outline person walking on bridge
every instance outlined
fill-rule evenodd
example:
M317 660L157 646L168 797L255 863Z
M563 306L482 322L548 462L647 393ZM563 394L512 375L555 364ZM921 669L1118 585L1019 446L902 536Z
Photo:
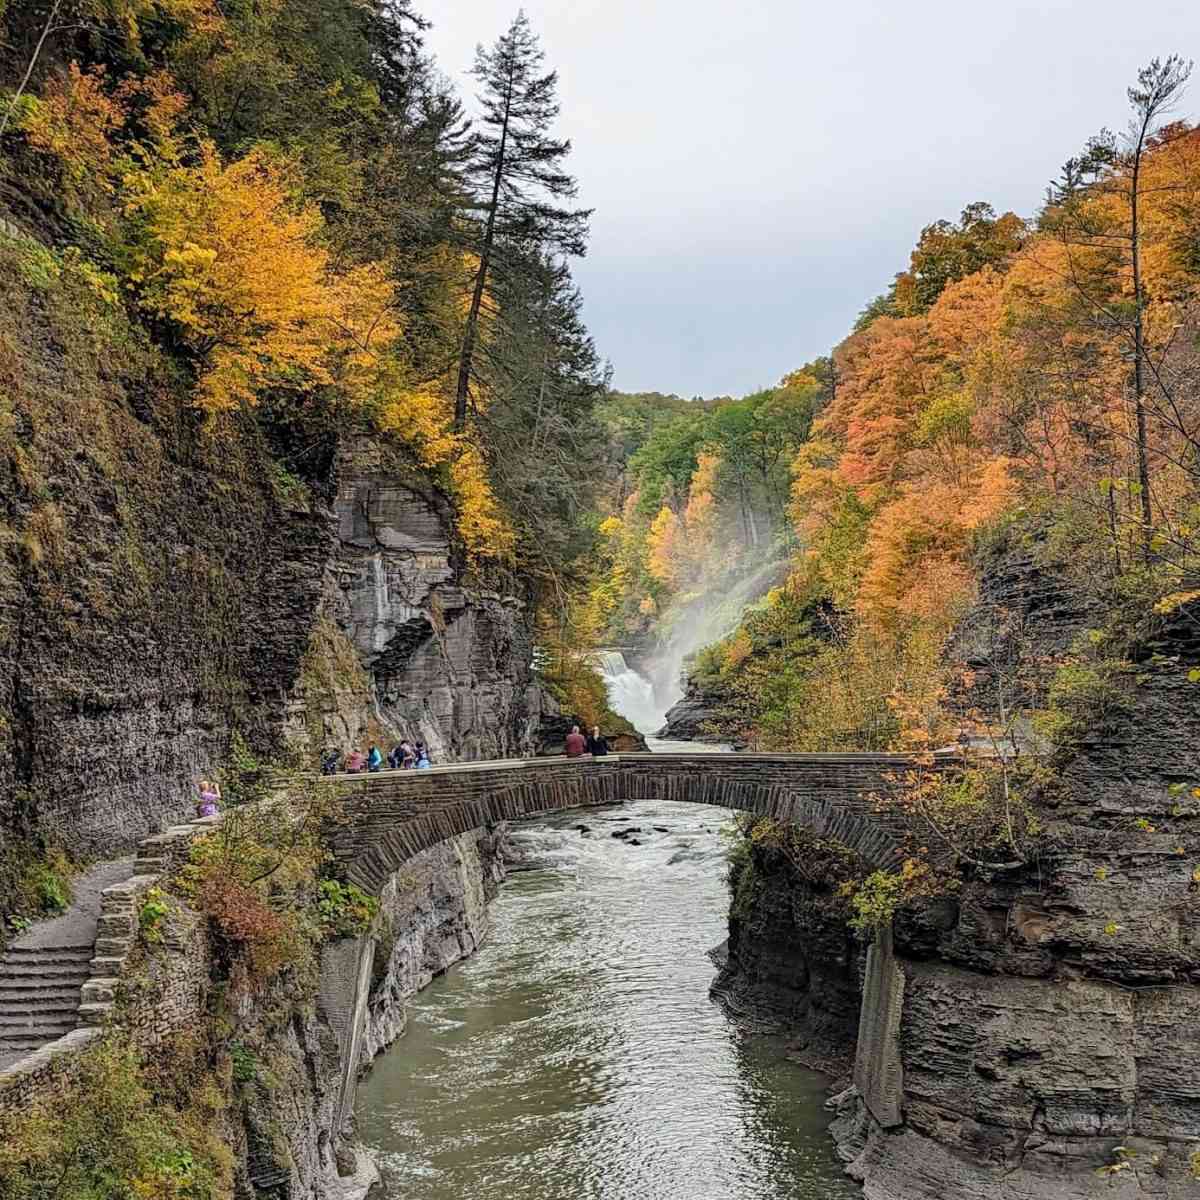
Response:
M586 752L587 746L584 738L580 732L578 724L572 726L571 732L565 738L565 754L569 757L580 757Z
M588 739L587 746L588 751L595 757L605 756L609 754L610 748L606 738L602 734L598 726L594 726Z

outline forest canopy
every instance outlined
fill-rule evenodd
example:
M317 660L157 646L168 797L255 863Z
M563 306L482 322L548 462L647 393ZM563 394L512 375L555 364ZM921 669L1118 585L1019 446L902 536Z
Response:
M463 550L476 562L506 561L545 585L586 542L596 460L582 431L605 386L606 371L584 326L568 260L585 250L588 212L573 205L568 142L558 136L557 76L544 65L536 35L520 13L479 58L475 73L481 117L475 121L424 49L425 18L406 0L276 0L257 4L194 0L36 0L0 8L0 196L25 230L84 264L100 295L138 320L186 381L180 402L212 427L252 421L281 449L291 470L312 472L341 433L367 429L386 436L453 501Z

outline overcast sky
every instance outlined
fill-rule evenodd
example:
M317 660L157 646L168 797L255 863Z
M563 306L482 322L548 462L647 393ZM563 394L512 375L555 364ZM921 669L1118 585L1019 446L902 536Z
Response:
M560 79L561 133L572 138L582 203L595 209L589 255L575 266L589 326L621 389L736 395L764 386L840 341L861 309L901 269L922 226L979 198L1027 216L1060 166L1098 127L1125 125L1124 89L1149 58L1174 52L1200 59L1200 3L1195 0L1010 0L986 5L952 0L525 0L524 7ZM426 41L445 72L470 96L475 84L467 75L477 41L492 42L513 17L520 0L425 0L421 10L435 23ZM1180 114L1200 115L1200 72Z

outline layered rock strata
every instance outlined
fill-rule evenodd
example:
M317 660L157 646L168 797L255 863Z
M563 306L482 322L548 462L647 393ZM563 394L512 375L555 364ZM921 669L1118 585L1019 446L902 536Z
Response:
M729 922L729 936L712 991L742 1021L786 1030L794 1054L807 1063L838 1077L847 1074L853 1057L859 1018L859 995L862 972L861 947L845 925L844 904L835 896L836 881L848 875L843 856L825 853L816 839L803 838L807 849L802 870L797 857L770 846L752 845L730 871L730 885L734 899Z

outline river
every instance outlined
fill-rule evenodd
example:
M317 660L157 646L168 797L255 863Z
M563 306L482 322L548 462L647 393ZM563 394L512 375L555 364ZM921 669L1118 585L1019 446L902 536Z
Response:
M717 810L700 806L641 801L605 810L586 810L519 827L517 836L542 865L510 877L494 906L493 935L475 957L445 974L413 1000L409 1030L376 1064L359 1091L359 1136L378 1153L388 1200L834 1200L861 1195L842 1175L826 1134L825 1079L786 1060L780 1040L740 1030L707 995L715 970L707 953L725 937L728 900ZM612 832L632 826L642 831L620 840Z

